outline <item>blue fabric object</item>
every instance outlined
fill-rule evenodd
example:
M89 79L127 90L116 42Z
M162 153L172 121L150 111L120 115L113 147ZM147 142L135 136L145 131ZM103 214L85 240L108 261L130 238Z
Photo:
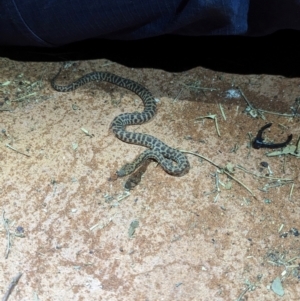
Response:
M102 38L124 40L133 40L157 36L165 34L175 34L191 36L228 35L264 35L280 29L300 29L300 0L203 0L70 0L0 0L0 45L11 45L53 47L93 38Z

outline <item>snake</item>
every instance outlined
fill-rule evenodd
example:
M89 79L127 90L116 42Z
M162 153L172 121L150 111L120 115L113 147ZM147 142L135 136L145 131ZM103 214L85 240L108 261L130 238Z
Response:
M52 78L51 83L52 88L59 92L67 92L72 91L90 82L95 81L99 82L104 81L126 89L133 92L141 98L145 109L141 112L127 113L123 113L115 117L111 124L111 129L117 138L124 142L143 146L149 148L142 152L133 162L124 164L116 173L118 177L123 177L132 173L150 159L157 161L166 172L175 176L180 176L188 170L190 166L187 157L180 151L169 146L154 136L142 133L130 132L126 130L126 126L143 124L153 118L156 113L156 100L148 89L134 81L114 74L109 72L93 72L86 74L68 85L61 85L55 83L62 70L61 68L58 73Z

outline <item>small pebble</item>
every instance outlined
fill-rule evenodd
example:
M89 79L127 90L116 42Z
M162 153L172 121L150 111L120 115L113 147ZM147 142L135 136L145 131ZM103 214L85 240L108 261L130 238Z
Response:
M139 225L139 221L137 220L135 220L131 222L128 232L129 237L132 237L134 234L136 229Z
M264 162L259 163L262 165L260 166L267 167L268 167L268 163L263 161Z
M18 226L16 229L16 232L19 234L23 234L24 232L24 228L22 226Z
M299 236L299 233L298 229L294 228L291 228L289 232L295 236Z
M283 296L284 294L284 292L280 278L281 277L276 277L274 281L272 283L271 288L275 294L280 295L278 296Z

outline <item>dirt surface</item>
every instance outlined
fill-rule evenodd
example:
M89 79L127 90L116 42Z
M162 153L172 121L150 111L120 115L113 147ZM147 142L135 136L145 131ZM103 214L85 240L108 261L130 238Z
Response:
M188 173L181 177L170 176L155 161L149 165L139 184L128 193L124 188L125 178L116 178L115 173L124 163L132 161L144 148L119 141L109 129L111 121L120 113L143 110L142 101L133 93L108 83L90 83L73 92L59 93L50 88L50 80L60 68L60 63L24 63L1 59L0 92L0 188L1 220L0 245L0 293L4 296L14 276L23 274L11 293L10 300L135 300L139 301L204 300L249 300L299 300L300 290L299 198L300 194L298 159L296 155L266 156L272 149L253 149L250 142L264 124L274 123L264 134L265 142L284 142L289 134L293 134L292 144L296 145L300 128L296 100L299 96L299 79L265 75L241 75L216 72L199 67L182 73L169 73L161 70L145 69L130 69L105 60L70 62L58 79L59 83L66 84L91 71L108 71L136 81L148 88L158 100L158 111L154 119L144 125L128 127L128 130L151 134L173 147L194 153L187 154L191 167ZM256 118L245 112L247 105L244 95L253 107L280 114L259 113ZM272 289L272 283L278 276L283 289L284 296L277 295ZM220 134L216 133L216 120Z

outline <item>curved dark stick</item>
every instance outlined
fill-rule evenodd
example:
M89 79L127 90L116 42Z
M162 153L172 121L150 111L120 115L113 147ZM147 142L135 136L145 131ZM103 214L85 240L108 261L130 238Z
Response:
M253 148L257 149L262 148L280 148L284 147L288 145L292 139L293 135L291 134L290 134L285 142L281 143L268 143L264 142L264 140L262 136L263 132L268 128L272 126L272 123L269 123L264 126L259 130L257 135L252 144Z

